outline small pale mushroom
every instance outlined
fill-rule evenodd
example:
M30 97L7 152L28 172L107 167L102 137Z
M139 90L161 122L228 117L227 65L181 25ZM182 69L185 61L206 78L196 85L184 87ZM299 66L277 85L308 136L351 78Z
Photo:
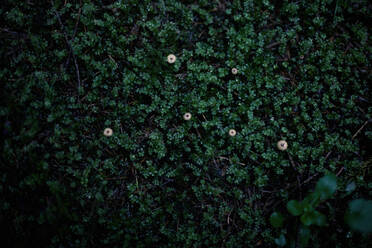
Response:
M232 74L236 75L238 73L238 69L236 68L232 68L231 70Z
M169 54L167 57L167 59L168 63L172 64L175 63L176 59L176 56L173 54Z
M189 120L190 120L192 116L191 113L185 113L183 116L184 120L188 121Z
M237 132L235 131L237 130L231 129L229 131L229 135L233 137L234 136L235 136Z
M113 130L110 128L105 128L103 134L108 137L113 135Z
M277 147L278 149L282 151L286 150L288 147L288 145L286 141L284 140L280 140L279 142L278 140Z

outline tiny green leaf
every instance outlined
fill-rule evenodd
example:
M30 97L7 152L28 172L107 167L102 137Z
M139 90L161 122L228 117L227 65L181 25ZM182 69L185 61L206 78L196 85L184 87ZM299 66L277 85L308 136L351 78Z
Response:
M356 189L356 185L354 181L353 181L347 185L345 190L347 193L351 193L352 192Z
M270 217L270 222L273 227L282 227L284 219L283 215L282 214L277 212L273 212L271 216Z
M327 175L321 178L318 182L315 190L320 194L320 198L324 200L325 199L327 199L333 195L337 188L337 179L335 175L331 174L329 175Z
M274 240L276 242L274 243L281 247L285 246L286 244L286 239L284 235L282 233L279 237Z
M290 200L287 204L287 208L290 213L294 216L298 216L302 214L303 210L302 204L296 200Z

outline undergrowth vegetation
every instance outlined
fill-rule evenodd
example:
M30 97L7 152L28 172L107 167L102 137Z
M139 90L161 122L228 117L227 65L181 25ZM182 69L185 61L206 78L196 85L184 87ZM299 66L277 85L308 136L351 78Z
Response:
M323 247L368 247L371 237L353 216L366 205L370 206L372 184L369 158L372 146L371 41L372 5L366 0L267 1L249 0L220 1L132 0L101 1L71 0L37 1L3 0L0 8L1 100L0 111L1 151L0 218L4 247L273 247L280 245ZM308 197L310 191L321 192L317 183L326 174L338 183L326 200ZM322 218L321 224L304 229L301 223L302 214L315 213ZM310 199L317 199L309 213L298 205ZM297 217L284 219L279 213L287 213L291 207ZM274 211L279 219L280 229L270 224ZM305 245L299 238L304 231L311 232ZM278 150L277 143L284 140L288 147ZM284 237L292 237L292 242L283 243ZM175 61L168 62L170 53L175 55ZM344 220L352 221L353 230Z

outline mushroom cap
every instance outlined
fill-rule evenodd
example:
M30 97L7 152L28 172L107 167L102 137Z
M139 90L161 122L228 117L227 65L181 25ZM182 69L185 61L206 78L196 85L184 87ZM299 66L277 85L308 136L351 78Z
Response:
M277 147L278 149L282 151L286 150L288 147L288 145L286 141L284 140L280 140L279 142L278 140Z
M184 120L190 120L192 116L190 112L189 114L188 112L183 115Z
M169 54L167 57L168 64L169 62L171 64L176 62L176 56L174 54Z
M103 134L108 137L113 135L113 130L110 128L105 128Z
M237 130L231 129L229 131L229 135L233 137L234 136L235 136L237 132L235 131Z
M236 75L238 73L238 69L236 68L232 68L231 70L232 74Z

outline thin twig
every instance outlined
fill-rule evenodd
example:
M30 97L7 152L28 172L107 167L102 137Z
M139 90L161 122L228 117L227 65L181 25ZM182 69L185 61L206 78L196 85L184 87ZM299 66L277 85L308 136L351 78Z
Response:
M76 35L77 30L80 19L80 18L82 7L80 7L78 12L78 16L77 21L76 21L74 30L72 38L73 40ZM82 1L80 0L80 6L82 5Z
M111 55L109 54L108 56L113 63L115 63L116 67L118 67L118 64L117 63Z
M303 185L309 182L310 181L320 173L315 173L315 174L304 181L301 185Z
M70 41L73 41L76 35L77 30L80 19L81 12L81 8L79 8L78 17L76 22L75 25L74 31L72 37ZM70 50L67 61L65 65L65 68L67 68L69 64L71 55L71 50ZM81 0L80 1L80 5L82 5Z
M274 42L266 46L267 49L269 49L276 46L281 44L281 42Z
M199 138L201 138L201 135L197 128L195 126L195 129L197 133Z
M330 155L332 152L331 150L330 153L329 151L325 157L325 160L327 160L327 159Z
M219 158L223 160L227 160L231 162L231 159L227 158L228 157L219 156ZM239 162L235 162L238 164L245 166L246 164Z
M341 174L344 169L344 167L342 167L338 172L336 175L337 176L339 176Z
M114 178L107 177L109 178L105 178L105 180L120 180L126 178L124 177L112 177Z
M297 171L295 164L290 154L288 152L288 154L291 164L295 171Z
M55 14L60 25L62 29L62 31L64 35L65 40L72 54L75 66L77 78L78 88L79 91L81 85L80 76L80 74L78 64L76 60L75 54L69 41L67 36L64 24L63 24L59 14L56 10L54 10ZM51 0L51 2L54 8L54 4L53 0Z
M368 120L360 127L362 128L358 128L360 129L352 136L352 140L356 137L363 128L367 125L370 120Z

